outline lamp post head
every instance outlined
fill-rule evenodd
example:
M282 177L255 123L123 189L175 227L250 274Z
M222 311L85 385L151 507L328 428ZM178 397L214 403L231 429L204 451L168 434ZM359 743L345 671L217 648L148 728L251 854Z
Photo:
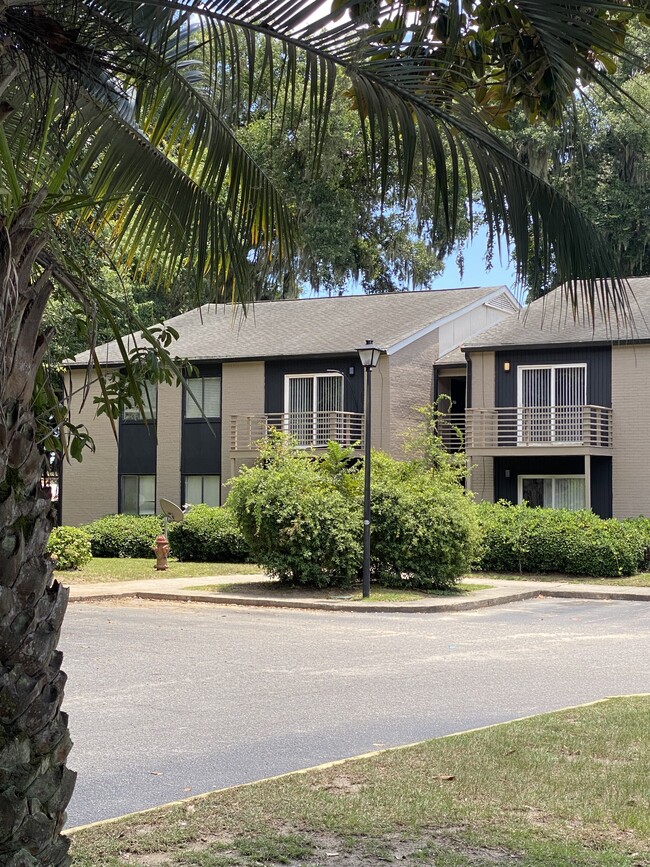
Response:
M375 346L373 340L366 339L364 346L358 348L357 350L362 366L367 370L371 370L377 366L382 350L378 347Z

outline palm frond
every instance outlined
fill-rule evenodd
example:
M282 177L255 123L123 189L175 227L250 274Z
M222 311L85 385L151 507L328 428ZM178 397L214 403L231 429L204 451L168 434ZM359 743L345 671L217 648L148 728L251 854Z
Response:
M243 121L266 86L275 123L284 130L303 119L310 124L315 167L327 132L327 118L337 75L347 74L362 123L370 168L384 194L395 175L388 168L394 160L405 200L419 162L421 179L432 193L451 243L459 210L479 196L492 238L501 237L512 247L520 276L525 277L531 235L544 273L554 267L563 280L592 287L595 303L607 308L624 303L613 259L580 213L517 160L490 129L512 104L524 105L530 113L559 118L581 83L617 91L605 68L613 57L625 55L625 21L636 9L616 0L532 0L453 3L436 0L421 8L405 0L349 0L324 13L320 4L286 0L270 6L265 0L153 0L135 5L127 0L78 0L72 8L64 2L43 5L48 14L61 16L85 35L110 31L111 39L100 58L113 77L97 75L91 62L81 71L83 52L72 52L77 78L88 97L75 121L76 142L81 142L80 116L93 132L77 168L84 190L95 203L94 217L114 220L117 242L129 259L138 253L145 267L157 262L165 272L192 260L199 276L245 283L252 249L275 250L279 268L290 261L290 226L275 189L238 143L229 125ZM460 201L461 180L469 186L470 202ZM474 45L480 37L488 48Z

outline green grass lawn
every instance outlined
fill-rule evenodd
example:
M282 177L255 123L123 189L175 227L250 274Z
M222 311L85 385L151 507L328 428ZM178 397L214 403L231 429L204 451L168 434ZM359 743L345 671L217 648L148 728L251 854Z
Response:
M486 573L478 572L468 577L478 580L500 579L518 581L566 582L580 584L608 585L642 587L650 587L650 573L640 573L634 576L617 578L597 578L586 576L581 576L558 574L530 574Z
M397 861L409 867L501 867L647 867L650 863L650 743L648 736L649 697L634 697L609 701L439 740L317 770L242 787L149 812L73 835L73 867L253 867L287 864L297 867L380 867Z
M104 583L159 578L195 578L223 575L243 574L250 575L261 574L261 569L253 564L231 563L186 563L170 560L168 570L160 572L154 569L154 556L150 558L93 558L88 565L78 570L56 571L54 576L64 584Z
M361 588L355 587L347 590L334 588L318 590L295 587L288 587L277 582L266 583L260 588L260 582L253 582L247 583L225 583L196 585L185 589L190 590L243 595L259 595L262 591L266 596L275 594L279 596L299 598L307 594L310 598L316 597L325 601L361 601L363 598ZM373 584L368 602L387 602L420 601L429 597L457 596L488 588L490 584L478 584L464 583L453 590L428 592L378 586Z

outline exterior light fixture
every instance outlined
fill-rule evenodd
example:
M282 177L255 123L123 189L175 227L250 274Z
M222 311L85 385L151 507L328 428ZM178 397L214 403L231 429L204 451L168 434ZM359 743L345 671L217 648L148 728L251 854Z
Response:
M363 545L363 573L362 588L363 598L370 598L370 480L371 458L371 372L377 366L382 350L374 345L373 340L366 340L365 345L357 349L361 364L365 369L365 441L364 464L364 524Z
M509 372L511 368L511 365L509 361L505 361L503 364L503 369L505 372Z

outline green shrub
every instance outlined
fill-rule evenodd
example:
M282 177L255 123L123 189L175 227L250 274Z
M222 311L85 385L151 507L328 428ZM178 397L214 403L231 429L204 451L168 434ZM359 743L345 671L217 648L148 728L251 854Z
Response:
M640 515L638 518L625 519L622 523L631 530L636 531L639 535L643 549L642 559L639 564L640 571L648 571L650 568L650 519Z
M90 537L93 557L125 557L144 558L152 556L152 546L157 536L162 532L164 524L163 519L159 516L141 516L121 514L105 516L84 526Z
M642 562L647 545L641 528L632 522L602 519L590 512L533 508L521 505L512 505L503 501L495 504L481 503L478 507L479 520L483 533L482 549L478 557L478 568L487 571L534 573L554 572L601 577L614 577L634 574Z
M347 585L357 578L362 560L362 514L358 497L350 495L346 478L351 475L332 457L323 468L305 452L295 448L289 438L276 434L262 447L260 460L254 468L245 468L233 482L228 502L255 561L281 581L318 587Z
M81 528L69 526L60 526L53 529L50 535L47 550L54 562L54 569L67 570L79 569L88 563L92 558L91 545L88 533Z
M351 460L352 451L330 442L324 457L317 459L294 446L290 439L276 434L262 447L261 458L254 469L245 469L233 483L229 501L255 561L283 581L318 587L347 585L360 578L362 556L363 479L360 462ZM374 452L372 475L372 575L383 582L425 588L448 588L467 570L479 533L474 504L454 479L427 467L423 461L400 462Z
M400 462L380 453L374 453L372 458L371 511L371 548L373 573L384 584L409 586L422 589L447 589L452 587L469 567L480 538L475 504L454 479L443 479L440 474L425 468L420 462Z
M183 523L170 524L168 536L172 556L184 561L203 562L245 562L250 556L250 551L238 527L230 507L210 507L206 505L197 505L191 507L185 516Z

